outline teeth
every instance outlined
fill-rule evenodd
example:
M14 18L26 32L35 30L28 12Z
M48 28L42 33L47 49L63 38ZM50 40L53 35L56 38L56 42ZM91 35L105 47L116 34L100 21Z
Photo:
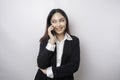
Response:
M57 30L62 30L62 28L58 28Z
M61 28L57 28L57 30L62 30L62 26Z

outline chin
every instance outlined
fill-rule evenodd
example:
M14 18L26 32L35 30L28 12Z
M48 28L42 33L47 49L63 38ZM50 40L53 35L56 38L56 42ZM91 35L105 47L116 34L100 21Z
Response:
M61 35L59 34L64 34L64 31L57 31L56 34Z

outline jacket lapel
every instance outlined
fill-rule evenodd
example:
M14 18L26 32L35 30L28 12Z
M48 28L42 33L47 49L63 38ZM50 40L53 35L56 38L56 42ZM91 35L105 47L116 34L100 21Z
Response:
M71 54L69 54L71 47L71 42L73 41L69 40L65 40L63 51L62 59L61 64L62 66L64 63L64 62L67 58L66 57Z
M65 40L63 51L62 59L60 60L62 60L61 63L62 66L65 62L67 58L70 54L72 46L71 48L71 45L72 41L70 40ZM55 46L55 50L53 54L54 54L52 59L51 62L54 67L56 67L57 54L56 56L57 53L56 48Z
M56 53L57 55L56 50L56 46L55 48L55 52L54 50L53 57L50 59L52 59L51 62L52 66L56 67Z

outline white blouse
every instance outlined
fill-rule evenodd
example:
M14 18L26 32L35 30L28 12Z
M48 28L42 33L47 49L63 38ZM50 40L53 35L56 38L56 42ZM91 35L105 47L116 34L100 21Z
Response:
M56 46L57 54L57 58L56 65L58 68L61 64L61 61L63 53L63 49L65 40L67 39L68 40L72 40L71 36L67 33L66 32L64 39L61 41L56 40L56 45L54 44L52 44L48 41L46 48L47 49L51 51L54 51L55 50L55 46ZM54 77L52 70L52 67L48 67L47 70L46 74L47 72L47 77L52 78Z

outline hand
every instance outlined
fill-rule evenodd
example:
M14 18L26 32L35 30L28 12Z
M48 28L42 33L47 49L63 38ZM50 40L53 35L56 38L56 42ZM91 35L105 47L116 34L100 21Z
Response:
M45 74L47 74L47 69L39 69Z
M52 25L48 27L48 34L50 38L53 38L54 36L51 32L53 29L54 31L54 26Z
M48 27L48 34L50 38L50 43L53 44L54 44L56 39L55 36L50 32L54 29L53 25L52 25Z

